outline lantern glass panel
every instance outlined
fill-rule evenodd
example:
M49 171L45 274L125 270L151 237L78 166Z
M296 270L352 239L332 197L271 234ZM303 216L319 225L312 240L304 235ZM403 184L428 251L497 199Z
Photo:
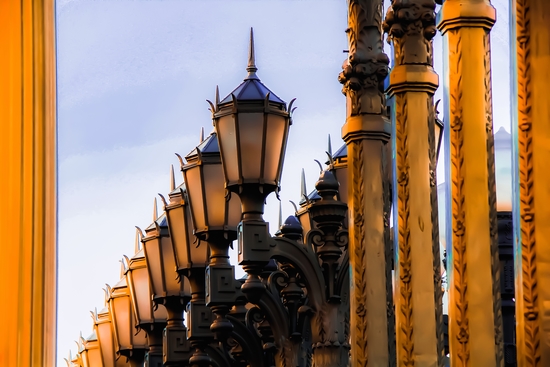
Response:
M264 158L264 179L266 183L277 184L280 180L280 169L284 155L284 146L287 127L288 125L286 117L277 115L270 114L267 119L266 146ZM256 139L260 139L259 135Z
M115 333L116 347L117 351L128 349L130 349L132 345L131 336L133 331L131 328L131 317L134 317L131 313L130 296L120 295L111 298L109 302L110 310L113 320L113 329ZM119 288L118 292L123 292L123 290Z
M165 279L165 284L166 288L165 291L167 296L176 295L180 295L180 291L182 290L182 286L178 280L178 276L176 270L176 265L174 256L170 237L166 237L162 236L160 240L162 251L163 271Z
M164 292L163 279L163 271L159 239L157 237L152 239L143 241L143 246L145 254L147 265L148 272L151 283L152 292L154 297L162 296Z
M236 230L238 225L241 220L242 214L242 208L240 198L236 193L230 193L230 199L228 204L228 221L227 226L232 230Z
M216 124L217 135L221 153L223 156L223 161L226 178L226 181L234 183L239 181L239 163L237 145L237 137L235 120L233 115L225 115L227 116L220 117Z
M303 229L303 234L304 242L306 242L307 236L307 235L311 229L312 225L310 215L308 211L304 208L300 208L298 212L297 216Z
M256 182L261 178L261 165L264 158L262 150L265 138L264 135L264 113L238 113L238 127L240 151L242 177L245 182L252 180ZM223 158L225 162L226 157Z
M226 205L225 204L225 193L223 172L221 164L205 164L203 167L204 176L203 177L203 182L205 189L205 198L208 218L207 219L209 228L222 228L225 224Z
M201 174L201 166L195 166L189 168L184 171L188 195L190 202L194 225L194 229L198 232L203 231L207 228L207 224L205 216L205 211L203 199L204 197Z
M146 266L141 266L130 270L128 273L128 282L130 286L136 317L138 324L145 323L149 323L153 321L150 284Z
M193 259L190 258L190 247L193 241L192 235L190 230L193 226L190 222L189 215L186 215L187 205L177 205L176 207L166 208L166 213L168 221L170 236L172 240L174 253L178 269L186 269L190 267Z

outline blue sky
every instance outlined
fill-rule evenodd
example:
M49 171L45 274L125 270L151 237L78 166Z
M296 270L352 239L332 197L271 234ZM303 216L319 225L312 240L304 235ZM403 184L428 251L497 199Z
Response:
M63 367L69 349L76 350L74 343L81 330L85 337L90 334L92 325L88 310L104 307L102 286L118 282L122 254L133 255L134 226L146 227L151 221L153 197L169 190L169 169L171 164L179 167L174 152L186 154L198 143L201 126L207 134L213 129L206 99L213 99L215 87L219 85L222 97L239 84L245 76L249 27L254 26L258 75L269 88L286 101L297 98L294 120L289 139L281 195L285 217L293 212L288 200L299 200L299 178L301 169L305 168L309 190L313 187L319 171L313 159L325 160L327 134L331 134L334 150L341 145L340 130L345 118L345 102L337 77L347 50L345 1L333 0L147 0L57 0L59 163L59 250L58 365ZM509 130L508 16L500 16L493 32L493 89L495 109L495 129L503 125ZM275 198L269 198L266 217L274 232L278 216ZM436 70L441 70L441 41L436 39ZM507 14L507 0L494 1L498 14ZM176 169L177 183L182 181Z

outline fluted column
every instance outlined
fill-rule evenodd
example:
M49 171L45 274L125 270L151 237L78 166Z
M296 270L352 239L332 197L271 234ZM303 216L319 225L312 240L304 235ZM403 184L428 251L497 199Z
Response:
M56 124L54 2L50 0L13 0L0 2L0 124L2 128L0 135L0 197L0 286L2 302L0 302L0 366L55 366L56 310Z
M382 0L348 0L348 26L349 54L339 78L346 96L347 110L346 122L342 129L342 135L347 145L348 155L348 195L349 217L350 298L351 316L350 322L352 366L357 367L394 365L394 338L393 305L391 290L391 261L387 261L389 257L389 214L387 208L389 185L386 166L387 154L386 147L390 139L390 126L386 113L386 104L382 83L388 72L388 56L382 52Z
M406 2L393 0L386 16L384 27L393 45L394 55L394 65L391 72L388 93L393 98L392 116L394 120L393 145L395 161L393 178L394 196L394 236L396 245L395 278L395 311L398 366L444 366L442 298L436 178L435 116L433 95L438 86L438 77L433 69L432 40L436 32L435 23L435 2L431 0L418 0Z
M512 127L513 131L515 168L513 179L515 193L514 200L514 220L516 251L516 328L518 367L550 366L550 289L547 285L550 279L550 184L548 170L550 159L550 95L548 94L550 42L549 18L550 14L550 2L543 0L511 0L512 21L511 52L514 70L513 119Z
M445 81L447 127L445 131L447 168L446 180L450 190L448 206L450 212L451 222L449 226L448 240L449 314L449 340L452 366L503 366L502 322L497 233L497 219L492 110L490 32L497 16L489 0L446 0L441 8L438 27L443 32L446 52L444 59L446 72Z

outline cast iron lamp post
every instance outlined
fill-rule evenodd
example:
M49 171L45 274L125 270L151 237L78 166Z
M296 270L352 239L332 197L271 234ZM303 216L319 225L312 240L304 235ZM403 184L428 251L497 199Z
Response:
M243 83L221 101L216 100L216 105L212 105L213 122L218 138L226 187L230 191L239 195L242 205L242 220L238 227L239 235L238 248L239 262L249 276L241 288L251 302L257 302L259 293L264 287L259 277L262 269L270 260L268 248L269 244L268 224L263 220L264 204L267 195L280 189L280 180L288 133L291 122L292 101L287 112L286 103L269 90L260 80L256 74L253 34L251 29L248 68L248 74Z
M148 349L145 355L145 365L149 367L157 367L162 366L162 341L163 329L165 328L167 315L165 307L161 305L153 306L152 300L152 295L144 252L140 247L140 240L139 231L136 232L136 242L135 255L131 258L124 257L125 265L125 278L129 289L132 306L132 311L136 321L136 327L144 331L147 336L147 343Z
M225 317L233 305L235 292L234 267L230 264L228 251L232 241L236 239L236 226L241 216L239 201L237 196L227 192L223 185L223 174L216 134L212 133L198 146L185 157L187 163L182 166L184 179L187 184L187 191L194 231L199 243L205 242L210 253L205 282L206 290L205 298L206 304L216 316L210 327L218 341L225 342L230 335L233 328L231 322Z
M191 345L195 350L190 362L191 365L201 365L210 363L210 358L205 354L204 350L213 337L209 329L211 321L210 309L205 305L204 293L205 269L208 259L209 251L206 243L197 242L192 232L192 227L185 184L175 187L173 166L171 172L171 190L168 203L162 195L160 195L163 202L176 261L176 269L181 281L184 276L189 280L191 291L191 300L187 307L188 314L187 323L187 337Z
M112 321L111 323L114 339L116 352L119 358L126 358L132 367L137 367L143 364L144 356L147 349L146 335L145 331L138 328L136 322L129 290L127 284L126 277L123 276L121 280L112 287L107 286L108 298L107 302Z
M152 299L155 304L164 305L167 312L167 323L163 335L163 362L165 366L177 366L187 362L190 349L186 336L186 328L183 322L183 316L185 308L191 297L189 283L186 278L177 279L176 262L171 239L168 232L167 221L165 213L158 218L156 199L154 205L153 223L145 231L145 236L141 236L152 292Z

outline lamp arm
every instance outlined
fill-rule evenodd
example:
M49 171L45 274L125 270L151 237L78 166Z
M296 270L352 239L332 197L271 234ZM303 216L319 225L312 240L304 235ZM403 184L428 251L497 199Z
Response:
M325 290L326 286L322 270L319 265L319 261L317 255L307 246L303 244L286 238L278 237L274 237L271 252L272 257L280 262L292 264L301 274L308 292L308 297L310 306L315 312L325 301L324 296L326 292Z
M253 333L249 328L235 317L228 315L227 317L233 325L232 337L242 348L245 354L247 362L249 363L250 367L267 367L264 358L262 358L263 354L263 347L258 335Z

